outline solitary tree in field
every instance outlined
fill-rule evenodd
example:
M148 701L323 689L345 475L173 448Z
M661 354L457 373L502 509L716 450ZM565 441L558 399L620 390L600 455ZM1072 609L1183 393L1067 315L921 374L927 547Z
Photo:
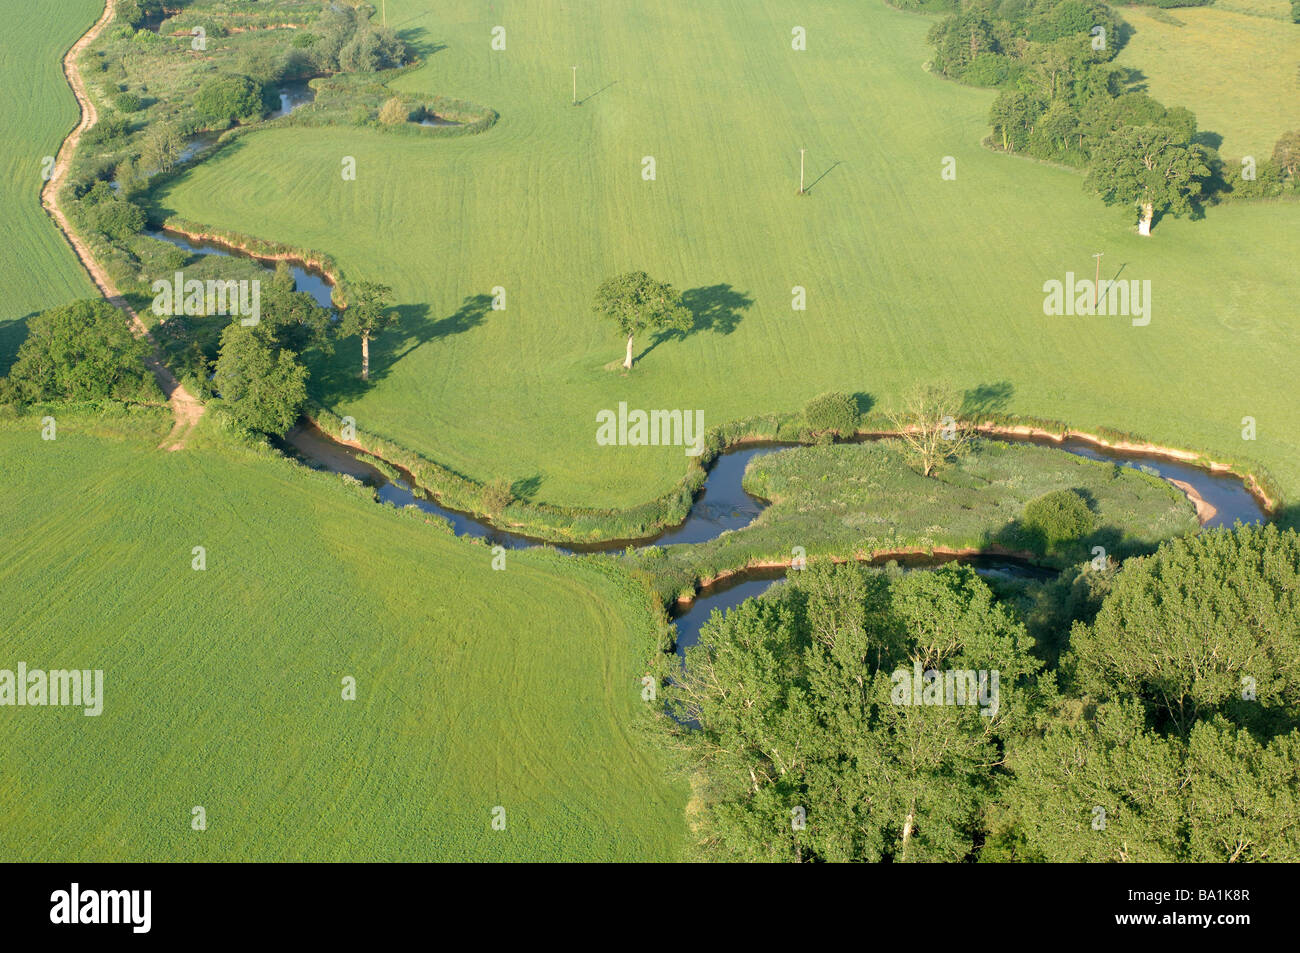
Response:
M1210 173L1200 150L1187 142L1165 125L1122 126L1096 144L1087 178L1088 185L1097 191L1107 204L1135 203L1140 211L1139 233L1148 236L1156 210L1182 214L1191 211L1193 201L1200 195L1203 181Z
M629 370L633 363L633 345L635 334L640 331L674 329L684 331L690 328L692 321L691 311L682 304L681 295L668 283L657 281L644 272L630 272L605 281L597 290L594 307L596 313L615 322L622 333L627 335L626 357L623 366Z
M358 281L349 286L350 303L343 313L339 334L346 336L360 335L362 340L362 380L368 380L369 364L369 344L371 339L395 323L398 317L396 311L391 311L392 291L387 285L369 281Z
M930 384L916 387L905 396L901 409L888 415L905 447L907 455L924 476L929 477L946 461L962 454L968 449L973 437L971 429L956 419L962 403L955 391L946 385Z

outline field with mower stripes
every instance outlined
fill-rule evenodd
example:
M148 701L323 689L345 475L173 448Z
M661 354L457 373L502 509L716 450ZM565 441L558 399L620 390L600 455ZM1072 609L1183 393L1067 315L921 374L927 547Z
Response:
M1300 485L1300 409L1287 367L1300 339L1293 308L1300 286L1286 234L1300 225L1300 206L1275 204L1214 209L1201 221L1162 219L1150 240L1137 237L1131 209L1108 209L1084 190L1079 175L983 149L992 93L941 81L924 70L929 19L865 2L811 1L795 16L775 0L664 6L630 2L503 4L492 14L481 3L393 0L388 17L422 47L429 62L396 84L482 102L501 111L501 122L482 135L427 142L360 129L286 129L255 133L174 184L161 203L183 217L331 252L348 274L390 282L404 311L404 326L377 342L372 387L359 386L357 343L313 370L316 395L364 429L391 438L484 482L498 476L533 482L539 501L621 507L662 493L685 469L680 449L597 447L594 415L624 399L634 408L700 408L707 426L758 413L791 410L828 388L868 392L885 408L913 381L947 377L964 389L1006 381L1007 411L1120 430L1267 466L1288 489ZM628 377L606 367L622 355L619 335L590 316L591 294L605 277L639 267L692 291L704 328L653 347ZM1044 317L1042 284L1072 272L1091 278L1094 252L1105 251L1104 277L1152 281L1152 324L1134 328L1127 319ZM464 304L498 286L507 289L506 311ZM800 147L809 149L810 196L796 196ZM1241 418L1257 418L1259 441L1242 442ZM507 25L507 50L490 50L491 28ZM808 29L808 50L790 49L794 23ZM792 287L807 288L808 310L791 310ZM579 106L569 105L572 64L579 64ZM344 155L357 158L356 182L339 175ZM945 155L958 162L955 182L939 176ZM656 159L656 180L641 177L644 156Z
M4 39L0 46L0 210L4 239L0 260L0 372L4 374L26 331L21 319L34 312L94 293L94 288L40 203L44 157L55 155L62 140L77 122L78 109L61 70L62 55L96 19L104 6L99 0L55 0L42 4L5 0L0 3L0 16L4 21Z

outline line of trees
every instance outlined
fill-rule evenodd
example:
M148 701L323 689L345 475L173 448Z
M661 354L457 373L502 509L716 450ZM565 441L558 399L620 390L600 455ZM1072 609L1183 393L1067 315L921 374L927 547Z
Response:
M281 261L268 294L263 296L260 322L248 328L237 319L222 331L212 382L224 408L238 425L250 431L282 436L297 419L306 400L309 373L300 356L310 348L327 355L332 353L338 339L360 336L362 344L361 378L369 379L369 345L374 336L396 324L397 312L391 309L392 291L384 284L362 281L349 286L350 304L336 323L328 310L319 306L309 293L295 291L291 272Z
M1123 24L1107 5L1089 0L975 0L935 25L928 36L934 47L933 69L945 76L970 84L1001 89L989 113L994 147L1087 169L1086 185L1109 204L1135 206L1142 234L1148 234L1157 214L1189 215L1202 201L1234 194L1246 197L1273 195L1296 185L1295 163L1280 165L1281 141L1273 156L1237 165L1226 161L1199 137L1195 115L1185 108L1169 108L1135 88L1133 72L1110 65L1123 39Z
M215 394L219 406L239 428L258 433L280 436L294 425L306 400L309 374L301 358L308 349L329 356L339 339L360 336L362 341L362 379L369 378L369 343L375 335L395 325L398 314L391 309L392 292L385 284L360 282L350 290L354 301L338 321L308 293L295 291L292 272L282 261L261 299L259 322L247 327L238 316L221 331L216 354L206 354L183 316L161 325L157 334L187 336L192 349L182 360L202 391ZM25 404L108 399L129 402L159 402L162 396L146 363L151 351L148 342L133 335L123 312L100 298L75 302L34 316L7 377L0 379L0 403Z
M689 759L701 801L696 832L702 854L715 859L799 861L1300 861L1300 536L1270 526L1217 530L1164 544L1156 554L1086 578L1095 598L1083 598L1061 665L1050 669L1020 617L967 566L911 574L815 563L779 590L709 622L668 692L675 717L698 724L698 731L675 727L675 739ZM974 704L920 702L899 689L915 672L998 672L997 693Z

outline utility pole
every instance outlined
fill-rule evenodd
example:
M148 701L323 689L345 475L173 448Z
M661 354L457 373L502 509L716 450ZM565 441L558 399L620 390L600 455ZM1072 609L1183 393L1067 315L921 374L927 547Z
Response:
M577 67L575 64L572 68L573 72L573 89L572 104L577 107L578 103L576 93L576 73Z
M1101 259L1104 253L1097 253L1092 256L1096 259L1096 277L1094 285L1094 314L1098 312L1100 289L1100 267Z
M804 178L805 156L806 150L801 148L800 151L801 157L799 195L805 195Z

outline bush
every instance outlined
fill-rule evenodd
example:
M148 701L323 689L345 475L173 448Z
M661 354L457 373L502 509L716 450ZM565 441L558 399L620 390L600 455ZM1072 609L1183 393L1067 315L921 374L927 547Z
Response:
M486 511L493 516L499 516L514 499L509 481L502 477L498 477L483 488L483 504Z
M114 198L99 202L95 207L94 220L96 228L111 239L122 241L142 230L146 221L144 213L139 207L123 199Z
M1095 518L1086 501L1077 493L1071 490L1060 490L1047 493L1031 501L1026 505L1022 520L1024 528L1040 539L1045 551L1057 550L1064 544L1072 543L1082 538L1094 528Z
M114 104L117 110L124 113L129 113L137 111L141 108L142 102L139 96L132 92L126 91L118 94L114 100Z
M233 122L246 122L258 120L263 114L262 85L246 75L226 75L208 80L194 97L194 109L201 122L213 128L225 128Z
M94 126L86 134L86 141L92 145L110 145L121 139L125 138L129 125L125 117L117 114L102 115Z
M379 121L384 124L391 125L407 122L410 116L410 109L400 97L392 97L385 102L379 113Z
M1291 18L1294 23L1300 23L1300 0L1291 0Z
M841 392L827 392L816 397L806 405L804 413L808 426L814 433L841 436L851 435L856 431L860 418L856 399Z

